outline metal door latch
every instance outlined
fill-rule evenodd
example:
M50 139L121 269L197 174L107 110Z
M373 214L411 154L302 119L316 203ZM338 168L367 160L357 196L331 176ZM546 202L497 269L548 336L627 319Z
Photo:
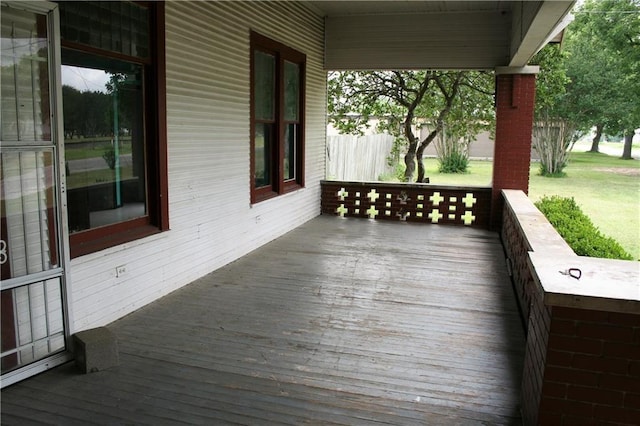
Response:
M568 269L563 271L559 271L562 275L567 275L578 280L581 278L582 273L580 269L576 268L570 268Z

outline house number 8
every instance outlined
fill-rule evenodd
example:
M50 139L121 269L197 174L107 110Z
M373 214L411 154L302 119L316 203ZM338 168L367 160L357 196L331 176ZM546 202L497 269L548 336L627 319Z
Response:
M5 240L0 240L0 264L4 264L8 259L7 252L7 244Z

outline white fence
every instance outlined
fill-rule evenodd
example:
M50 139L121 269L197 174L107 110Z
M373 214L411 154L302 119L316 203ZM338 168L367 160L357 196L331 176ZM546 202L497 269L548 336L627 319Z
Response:
M387 134L377 134L364 136L340 135L327 137L327 179L351 181L377 181L380 175L393 172L393 168L386 163L393 145L394 137Z

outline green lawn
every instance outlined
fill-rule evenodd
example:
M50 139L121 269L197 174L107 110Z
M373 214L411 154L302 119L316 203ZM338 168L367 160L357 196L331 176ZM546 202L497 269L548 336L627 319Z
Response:
M105 151L112 146L112 138L75 138L77 139L65 140L65 161L71 161L96 157L101 158ZM131 153L131 137L120 137L120 154L122 155Z
M529 196L534 202L545 196L557 195L574 198L585 214L587 214L602 233L615 239L636 259L640 259L640 160L621 160L618 156L580 152L571 152L569 164L565 170L566 178L546 178L539 175L539 165L533 162L531 167ZM437 173L437 159L430 158L425 161L430 183L454 185L491 185L492 176L492 161L470 161L470 173L457 175ZM640 148L633 146L636 153Z
M106 167L102 169L74 173L69 175L68 174L66 179L67 187L71 189L89 186L93 184L97 184L116 181L115 176L115 171ZM127 180L133 178L133 170L132 166L120 167L120 180Z
M613 237L636 259L640 259L640 160L622 160L616 156L576 152L571 154L569 166L565 169L567 176L563 178L545 178L538 175L536 169L532 169L530 184L530 198L535 201L545 195L557 195L574 198L583 211L603 234Z

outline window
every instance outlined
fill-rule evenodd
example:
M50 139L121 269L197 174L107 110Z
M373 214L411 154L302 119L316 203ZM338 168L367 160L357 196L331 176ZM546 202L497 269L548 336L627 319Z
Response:
M168 228L164 56L164 9L162 3L104 2L71 2L60 2L62 78L62 87L68 214L71 256L75 257L146 236Z
M255 203L296 189L304 186L304 76L306 59L305 55L256 33L251 33L251 202Z

